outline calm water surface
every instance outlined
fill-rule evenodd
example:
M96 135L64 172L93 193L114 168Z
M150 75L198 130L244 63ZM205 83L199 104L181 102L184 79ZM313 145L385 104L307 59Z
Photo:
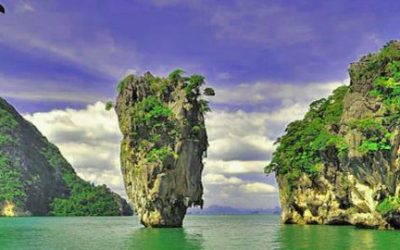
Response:
M136 217L97 217L53 218L49 217L41 218L0 218L0 249L141 249L228 249L349 249L400 249L400 231L390 231L362 230L347 226L308 226L280 225L278 216L260 215L250 215L246 216L186 216L183 229L145 229L138 224Z

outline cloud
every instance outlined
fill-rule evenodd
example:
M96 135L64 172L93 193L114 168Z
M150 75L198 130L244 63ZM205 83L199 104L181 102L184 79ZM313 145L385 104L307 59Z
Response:
M159 7L171 6L182 5L196 5L202 2L200 1L202 0L149 0L140 0L148 3L149 2Z
M323 97L337 87L341 85L348 84L349 79L342 81L319 83L313 83L297 85L286 83L275 83L260 81L252 84L246 83L240 84L233 87L224 87L214 86L217 94L215 100L213 98L213 102L223 104L254 104L252 105L268 104L289 105L297 103L304 103L319 97Z
M316 31L311 22L307 22L308 18L308 14L297 10L294 6L278 4L279 3L268 3L252 0L242 1L236 0L225 3L219 1L177 0L153 0L147 1L158 7L178 6L189 6L192 10L202 12L202 16L206 12L208 25L212 26L215 30L215 36L220 39L226 39L260 43L276 46L289 45L309 42L316 38Z
M306 22L308 14L297 11L295 7L291 7L288 5L283 6L272 3L265 4L258 1L249 0L251 1L233 1L233 4L227 5L221 5L217 7L213 7L214 11L212 13L210 21L213 26L216 27L216 37L223 39L235 39L278 46L309 42L315 38L315 32L312 26Z
M219 138L212 141L212 147L209 151L208 157L212 159L220 159L226 161L233 161L235 160L244 161L259 160L257 161L267 160L266 153L270 152L274 149L273 142L269 140L263 136L259 137L252 136L240 137L230 134L223 138Z
M289 45L299 43L305 43L314 39L316 35L312 23L308 22L307 13L298 11L294 6L286 5L280 5L276 3L268 3L252 0L242 1L236 0L225 3L218 1L180 0L153 0L146 1L158 7L167 7L180 5L189 7L193 10L207 15L207 19L208 24L215 29L214 35L219 39L226 39L260 43L276 46Z
M267 163L267 161L254 161L250 160L246 161L230 161L218 160L214 160L208 157L205 161L205 173L228 174L232 174L255 173L261 173L263 168Z
M277 193L277 191L276 187L273 186L268 184L256 182L252 183L250 183L243 185L239 186L244 190L244 192L252 194L268 194Z
M50 91L52 90L44 91L40 88L41 84L37 84L30 92L28 88L19 89L20 84L15 87L9 88L4 87L4 91L2 88L2 97L35 102L41 101L39 102L47 101L48 102L61 101L77 103L82 103L86 104L88 103L92 103L99 100L104 100L108 98L101 95L94 95L91 93L82 93L82 91L66 90L67 91L58 90ZM0 87L3 88L1 81L0 83ZM20 82L26 82L25 80Z
M35 9L32 4L25 2L22 3L16 6L16 8L18 12L35 12Z
M236 177L228 177L228 178L223 175L219 174L208 174L204 176L203 180L205 185L217 185L236 184L241 184L243 181L240 179Z
M305 86L299 86L291 84L271 84L267 83L245 84L234 87L216 88L216 96L212 99L212 103L226 104L226 109L218 109L210 113L207 117L206 122L210 144L207 163L213 167L209 167L216 173L241 173L257 171L261 171L262 167L268 162L275 148L274 143L278 136L283 133L286 125L290 122L301 118L307 110L309 103L316 99L327 96L337 87L346 83L346 81L340 82L309 84ZM242 106L257 105L256 109L251 111L237 110L230 108L231 103L240 104ZM255 95L263 96L264 99L251 98ZM268 107L268 103L275 104Z
M77 12L66 14L66 8L63 12L54 10L55 5L47 4L43 4L37 10L30 4L25 2L15 5L15 13L6 18L0 27L0 43L12 48L28 54L51 58L53 62L61 60L94 74L104 75L112 79L120 79L127 70L133 67L133 64L139 60L133 41L129 43L129 46L116 40L109 30L98 28L92 29L93 25L86 26L82 24L87 16L83 13L77 13ZM27 16L25 12L30 12L31 15Z
M67 102L77 104L87 104L94 103L100 100L105 101L109 99L114 93L104 94L100 91L82 90L80 86L84 86L87 84L79 79L72 79L62 78L53 80L49 79L33 79L29 77L21 76L11 76L0 73L0 84L1 96L5 98L11 98L24 101L37 102Z
M242 182L235 184L229 184L213 185L205 183L205 188L204 198L206 206L215 205L229 206L233 207L252 208L261 208L274 207L279 205L279 198L277 190L274 186L265 183L257 182Z

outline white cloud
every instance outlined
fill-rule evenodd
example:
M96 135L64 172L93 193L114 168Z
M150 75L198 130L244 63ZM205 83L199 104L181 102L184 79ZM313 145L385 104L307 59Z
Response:
M239 184L243 182L242 180L236 177L225 177L224 175L220 174L206 174L203 179L204 184L207 185L218 185L235 184Z
M267 160L263 161L254 161L250 160L246 161L230 161L218 160L214 160L208 157L205 161L205 173L226 174L232 174L255 173L261 173L263 168L267 164ZM212 150L211 146L209 150Z
M35 12L35 9L32 4L25 2L22 3L16 6L16 10L19 12Z
M276 187L273 186L268 184L257 182L253 182L255 183L248 183L244 185L241 185L240 187L244 192L252 194L266 194L277 193L277 191Z
M212 102L224 104L254 104L277 103L284 105L292 105L296 103L301 103L308 102L316 98L324 96L340 85L346 84L350 81L346 79L347 80L334 82L322 83L299 84L297 85L285 83L257 82L252 84L244 83L231 88L227 87L214 87L217 94L214 101Z

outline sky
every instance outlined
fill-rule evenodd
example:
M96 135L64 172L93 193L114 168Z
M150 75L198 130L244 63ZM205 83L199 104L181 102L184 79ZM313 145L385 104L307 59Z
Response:
M97 184L105 184L125 197L119 162L119 143L121 138L115 114L104 110L104 102L116 99L116 83L128 73L141 74L147 71L163 76L177 68L182 68L189 74L197 73L205 76L208 85L216 89L216 96L211 99L212 112L206 117L210 145L203 175L205 206L218 205L249 208L271 208L279 205L278 190L273 176L265 176L262 169L268 162L275 147L273 142L281 135L289 122L302 118L310 102L328 95L338 86L349 83L347 69L349 64L367 53L375 51L390 40L399 38L400 5L398 1L347 0L325 1L312 0L280 1L252 0L91 0L80 1L28 0L0 0L8 12L0 17L0 95L8 100L50 140L60 147L62 153L82 177Z

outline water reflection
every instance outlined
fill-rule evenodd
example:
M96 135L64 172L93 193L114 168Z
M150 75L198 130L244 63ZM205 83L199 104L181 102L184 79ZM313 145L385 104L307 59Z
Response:
M126 249L144 249L142 250L151 249L203 249L203 240L202 235L198 233L194 234L188 233L185 229L181 228L162 228L158 229L138 228L128 237L130 238L127 242Z
M278 216L250 215L252 216L188 216L185 221L184 228L176 229L147 229L140 226L135 218L129 217L97 217L33 218L0 218L0 249L64 249L79 250L94 249L98 250L121 249L137 249L141 250L152 249L231 249L235 250L248 249L335 249L360 249L364 250L373 249L400 249L400 231L368 230L357 229L350 226L316 226L281 225Z
M399 236L397 231L388 231L376 230L360 229L350 226L330 226L308 225L301 226L299 225L281 225L277 241L280 243L279 249L342 249L398 249L398 238Z
M15 245L16 238L19 234L18 230L14 228L11 228L7 227L7 226L11 220L8 218L2 218L2 220L0 220L0 248L4 248L5 249L10 248Z

